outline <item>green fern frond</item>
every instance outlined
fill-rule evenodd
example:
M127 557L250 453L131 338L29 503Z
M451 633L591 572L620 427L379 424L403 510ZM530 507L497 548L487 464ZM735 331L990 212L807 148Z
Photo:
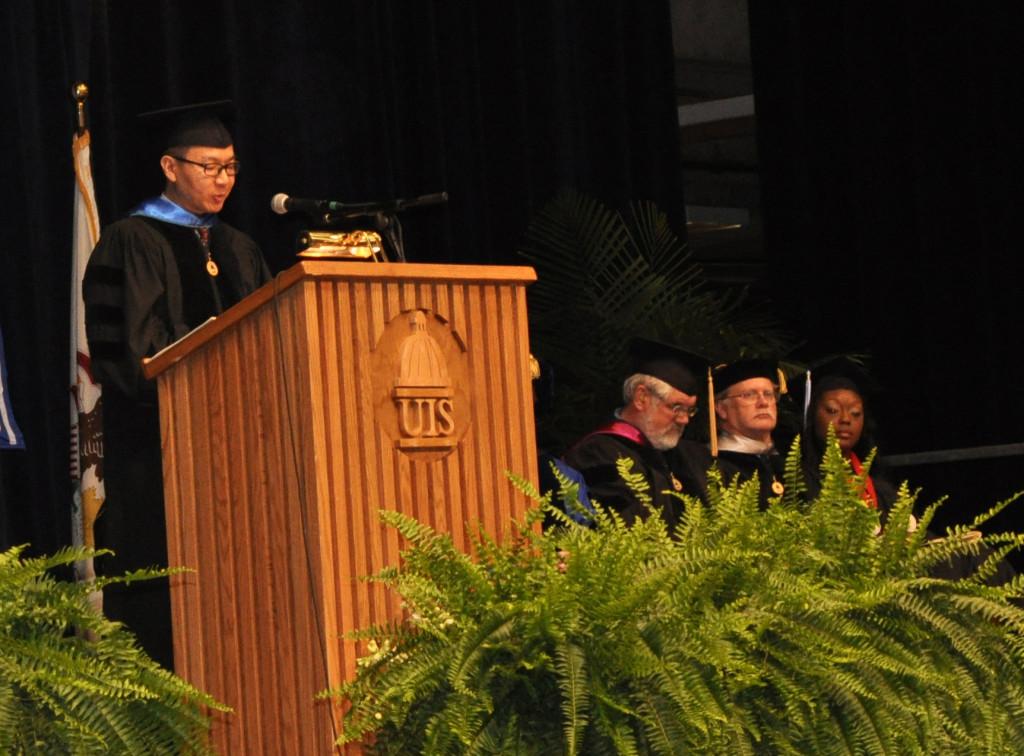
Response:
M645 474L641 472L633 472L634 461L626 457L620 457L616 462L616 468L620 476L625 483L641 504L642 504L650 510L653 500L650 494L650 486Z
M935 516L941 508L948 502L945 496L927 505L918 520L919 530L917 541L923 540L925 535L930 529ZM898 490L898 495L901 499L907 497L911 497L916 500L921 492L917 491L911 493L907 481L903 481Z
M563 729L565 753L571 756L580 752L582 737L588 721L589 691L586 682L586 663L585 654L581 648L571 643L560 643L555 650L555 666L562 698Z
M976 516L970 523L965 526L965 530L977 530L1003 511L1008 507L1021 500L1024 496L1024 492L1019 492L999 502L989 509Z
M210 722L204 708L227 712L227 708L160 667L137 646L134 638L118 623L107 620L90 608L89 595L97 586L168 575L168 570L134 572L122 578L112 577L91 583L73 583L57 580L52 573L97 552L73 547L45 557L23 558L24 547L16 547L0 554L0 750L18 753L208 753L205 737Z
M782 504L788 506L802 506L807 490L802 464L801 437L798 433L794 438L787 456L783 473L785 483Z
M1012 601L1024 591L1024 578L988 585L984 563L978 579L950 581L932 576L930 568L938 558L980 553L966 526L951 527L945 541L932 542L906 528L917 494L904 487L884 529L861 497L862 478L852 475L842 455L826 453L824 493L805 505L784 499L764 512L757 507L757 486L724 485L713 469L707 505L688 500L678 527L670 535L656 513L629 526L597 505L592 528L568 525L542 532L520 525L502 542L477 533L472 539L475 558L460 558L428 529L406 528L417 537L388 579L412 611L405 624L377 629L376 643L394 642L359 665L358 679L338 690L349 699L345 734L375 732L380 752L654 753L1011 752L1024 728L1024 610ZM1021 544L1021 537L1007 533L980 540L993 560Z
M903 610L911 617L917 620L950 643L957 652L973 664L982 668L988 666L984 651L976 642L975 637L953 619L940 612L939 607L925 602L922 597L910 594L902 596L895 602L897 607Z
M456 692L465 693L470 692L469 681L489 673L485 663L488 653L513 638L517 625L516 617L502 614L495 614L473 628L471 633L464 635L455 648L452 661L446 675L448 681Z

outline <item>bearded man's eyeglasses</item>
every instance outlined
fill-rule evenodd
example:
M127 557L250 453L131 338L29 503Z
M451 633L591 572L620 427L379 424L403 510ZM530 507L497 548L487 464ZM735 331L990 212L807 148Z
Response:
M676 416L685 415L692 418L698 413L699 409L696 405L685 405L680 403L668 404L666 398L662 396L652 389L649 389L651 395Z

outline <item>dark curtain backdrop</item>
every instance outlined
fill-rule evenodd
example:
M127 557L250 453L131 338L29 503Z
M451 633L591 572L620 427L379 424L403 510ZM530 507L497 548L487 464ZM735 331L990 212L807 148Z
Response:
M1017 3L892 3L870 9L855 3L778 3L751 1L750 8L767 245L779 309L808 340L808 354L840 349L866 351L884 388L878 407L885 452L912 452L1024 441L1024 383L1021 379L1021 203L1024 198L1024 147L1021 140L1021 5ZM1024 487L1024 466L1018 457L987 462L918 466L899 471L933 495L952 494L947 516L962 518ZM1024 527L1024 518L1014 512L1001 522Z
M236 107L235 145L245 167L224 216L259 240L275 272L291 264L302 218L274 216L268 202L275 192L353 202L411 197L446 190L451 198L446 206L409 211L404 218L406 252L410 261L518 264L515 247L532 215L562 187L577 187L617 207L632 199L653 199L674 218L680 235L684 234L668 2L554 0L523 11L521 3L482 4L395 0L255 4L241 0L195 2L139 0L14 0L3 4L0 67L4 96L0 325L5 336L15 414L29 449L0 453L0 547L30 541L36 551L49 551L69 541L68 412L68 352L72 186L72 81L82 78L91 86L89 109L95 184L101 219L107 224L161 185L155 157L141 155L135 114L149 109L229 97Z

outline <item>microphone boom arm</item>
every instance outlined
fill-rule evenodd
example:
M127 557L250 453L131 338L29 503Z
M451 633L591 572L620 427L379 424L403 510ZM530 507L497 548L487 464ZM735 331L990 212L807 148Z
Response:
M345 204L341 203L331 203L329 217L336 219L352 218L367 216L375 216L382 213L391 215L408 209L446 203L448 199L448 193L443 191L407 199L396 199L383 201Z

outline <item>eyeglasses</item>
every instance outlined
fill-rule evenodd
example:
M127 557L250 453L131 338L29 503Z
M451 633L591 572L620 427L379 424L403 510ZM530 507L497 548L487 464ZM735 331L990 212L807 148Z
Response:
M210 177L218 177L222 171L232 178L237 175L240 169L240 162L236 161L225 164L215 163L217 162L202 163L187 159L170 153L169 156L178 161L198 166L202 168L205 176Z
M781 395L778 389L763 389L761 390L748 390L733 394L728 394L722 397L722 399L736 399L745 404L755 404L760 398L769 403L776 403Z
M684 405L680 403L668 404L667 399L648 387L651 394L655 398L664 406L672 412L676 416L685 415L691 418L695 416L699 410L696 404L692 405Z

